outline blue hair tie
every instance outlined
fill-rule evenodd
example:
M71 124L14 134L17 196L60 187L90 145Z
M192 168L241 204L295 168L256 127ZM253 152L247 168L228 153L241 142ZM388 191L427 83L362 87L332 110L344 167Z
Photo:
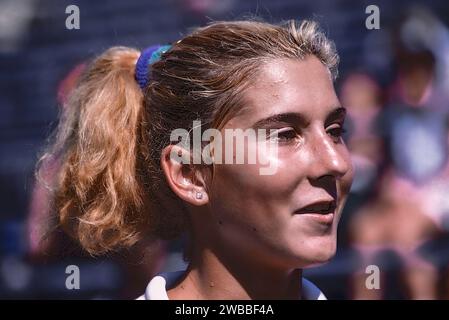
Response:
M171 47L171 45L156 45L147 48L143 50L136 64L135 71L135 78L139 85L142 90L148 85L150 78L150 73L148 69L149 65L159 60L162 54L168 51Z

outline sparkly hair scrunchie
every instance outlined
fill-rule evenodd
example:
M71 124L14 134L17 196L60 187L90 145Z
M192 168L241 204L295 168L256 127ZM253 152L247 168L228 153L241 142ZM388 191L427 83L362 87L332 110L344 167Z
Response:
M150 73L148 69L151 64L159 60L162 54L168 51L171 47L171 45L154 45L143 50L136 64L135 71L135 78L139 85L142 90L147 86L150 80Z

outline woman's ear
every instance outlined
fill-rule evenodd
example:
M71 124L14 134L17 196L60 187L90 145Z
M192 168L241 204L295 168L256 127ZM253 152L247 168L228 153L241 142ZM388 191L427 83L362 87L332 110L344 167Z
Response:
M191 157L190 152L177 145L169 145L162 150L161 157L161 166L168 184L175 194L185 201L193 205L198 206L204 205L208 203L209 199L206 186L205 181L200 172L194 169L193 165L191 165Z

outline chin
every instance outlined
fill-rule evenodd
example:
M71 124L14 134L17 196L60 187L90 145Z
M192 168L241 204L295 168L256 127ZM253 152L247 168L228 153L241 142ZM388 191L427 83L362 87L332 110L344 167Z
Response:
M334 257L336 253L336 243L335 239L318 239L312 242L314 243L309 243L306 248L303 247L298 253L297 257L301 264L299 267L303 268L314 267L314 266L326 263Z

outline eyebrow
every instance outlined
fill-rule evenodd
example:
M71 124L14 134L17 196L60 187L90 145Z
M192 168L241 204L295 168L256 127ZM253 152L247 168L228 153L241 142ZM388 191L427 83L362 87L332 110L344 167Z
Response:
M306 118L301 113L291 112L283 113L273 115L262 119L255 122L252 127L255 128L266 127L272 125L283 123L293 123L298 124L301 126L306 126L308 122ZM344 117L346 114L346 108L340 106L335 108L330 111L326 118L326 124L340 118Z
M326 124L330 122L334 121L338 119L343 118L345 117L347 112L346 108L339 106L332 110L328 115L326 120Z

